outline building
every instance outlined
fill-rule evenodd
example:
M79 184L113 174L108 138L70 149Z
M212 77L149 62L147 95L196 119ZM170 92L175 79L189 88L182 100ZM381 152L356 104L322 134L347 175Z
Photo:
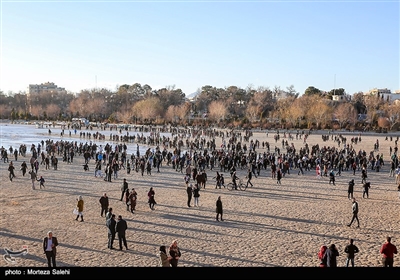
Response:
M400 90L395 91L395 93L392 93L390 89L384 88L385 89L380 89L374 88L374 89L367 91L369 92L364 93L364 95L378 95L383 98L383 100L387 101L391 103L396 100L400 100Z
M351 96L347 94L343 94L345 95L332 95L332 100L336 102L347 102L351 101Z
M27 91L27 93L28 97L34 95L38 95L44 93L67 93L67 91L63 88L59 87L52 82L46 82L48 83L36 84L29 84Z

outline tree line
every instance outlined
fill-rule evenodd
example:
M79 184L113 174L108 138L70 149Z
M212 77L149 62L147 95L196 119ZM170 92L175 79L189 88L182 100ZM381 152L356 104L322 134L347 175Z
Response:
M0 91L0 119L21 120L70 121L76 117L83 117L93 122L123 123L128 124L173 124L180 125L201 124L205 125L210 124L226 127L292 128L311 129L380 129L391 130L396 129L400 119L400 105L396 102L390 102L379 95L365 95L361 92L355 93L343 101L333 101L333 95L347 96L343 88L333 89L328 92L320 90L312 86L308 87L301 96L292 85L283 90L276 86L272 89L265 87L254 88L250 86L245 89L235 86L220 88L207 85L198 90L193 100L188 99L181 89L176 89L174 85L157 90L153 90L148 84L136 83L132 85L125 84L120 86L114 91L107 89L86 89L76 94L72 93L45 92L37 94L13 93L5 94Z

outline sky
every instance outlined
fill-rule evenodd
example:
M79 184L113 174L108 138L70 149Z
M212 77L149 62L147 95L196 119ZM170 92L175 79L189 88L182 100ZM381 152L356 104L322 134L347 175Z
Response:
M272 89L279 86L283 91L292 86L301 95L310 85L326 92L336 88L343 88L347 94L366 92L374 88L387 88L394 92L400 89L400 1L353 1L349 0L315 1L91 1L32 1L0 0L0 90L6 93L25 92L29 84L52 82L68 91L76 93L84 89L105 88L116 90L121 84L147 84L154 90L167 87L181 89L187 97L207 85L218 88L236 86L243 89L264 87Z

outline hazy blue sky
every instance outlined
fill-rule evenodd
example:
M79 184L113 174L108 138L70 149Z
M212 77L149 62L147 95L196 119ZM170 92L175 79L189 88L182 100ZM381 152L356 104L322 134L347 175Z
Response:
M393 91L400 89L399 26L400 1L189 1L5 1L1 0L1 72L0 91L25 91L29 84L38 84L50 81L73 92L96 87L104 87L115 90L118 85L139 83L150 85L154 90L174 85L188 95L207 85L219 88L237 86L244 89L249 86L287 89L291 84L301 95L309 85L327 91L335 88L343 88L350 94L375 88L387 88Z

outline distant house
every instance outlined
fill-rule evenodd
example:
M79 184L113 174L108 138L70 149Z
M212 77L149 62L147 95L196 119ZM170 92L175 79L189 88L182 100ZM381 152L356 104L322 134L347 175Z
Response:
M332 95L332 101L339 102L347 102L351 101L351 96L346 94L344 95Z
M384 88L385 89L380 89L374 88L374 89L367 91L369 92L364 93L364 97L365 96L379 95L382 99L391 103L395 101L396 100L400 100L400 90L395 91L395 93L392 93L390 89Z

